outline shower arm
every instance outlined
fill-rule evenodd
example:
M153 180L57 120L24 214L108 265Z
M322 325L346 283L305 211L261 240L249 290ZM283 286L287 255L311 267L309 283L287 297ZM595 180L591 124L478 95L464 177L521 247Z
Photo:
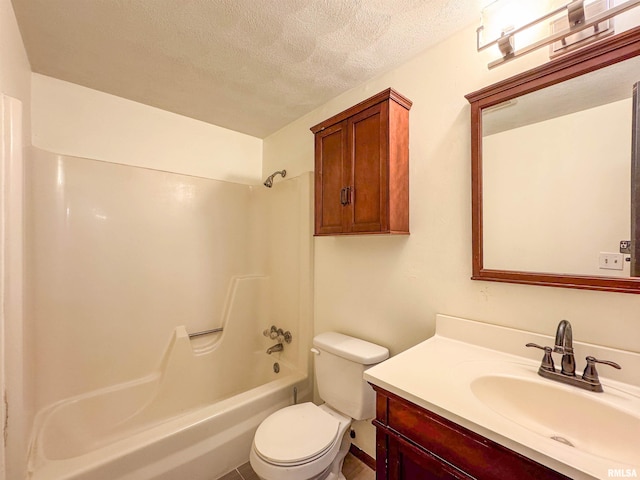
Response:
M273 180L275 176L279 174L280 175L284 178L286 177L286 173L287 173L285 169L282 169L284 170L274 172L269 176L267 178L263 183L267 188L271 188L273 184Z

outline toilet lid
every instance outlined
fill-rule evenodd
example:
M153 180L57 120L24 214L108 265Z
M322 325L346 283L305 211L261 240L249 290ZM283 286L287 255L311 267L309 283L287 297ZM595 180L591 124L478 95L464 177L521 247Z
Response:
M291 406L280 410L271 415L261 423L256 432L254 439L255 451L266 461L276 464L299 464L321 455L333 445L339 429L339 421L334 417L312 403L309 402Z

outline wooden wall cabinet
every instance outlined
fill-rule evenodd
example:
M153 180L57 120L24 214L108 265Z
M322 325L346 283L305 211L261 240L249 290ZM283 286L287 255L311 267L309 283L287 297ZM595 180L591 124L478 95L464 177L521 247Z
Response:
M375 424L377 433L376 470L376 480L430 480L434 479L483 480L568 480L569 478L553 470L406 400L374 385L376 391L377 403Z
M388 89L310 128L315 136L315 235L384 234L409 234L409 112L412 102L392 89Z

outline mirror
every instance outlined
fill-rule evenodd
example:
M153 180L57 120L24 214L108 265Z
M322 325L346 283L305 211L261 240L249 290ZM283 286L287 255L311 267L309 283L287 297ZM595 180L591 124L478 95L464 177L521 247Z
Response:
M640 293L640 271L637 250L640 234L635 207L640 201L637 184L639 165L633 170L632 144L638 143L638 124L632 112L638 109L637 94L634 100L634 84L640 81L640 27L552 61L542 66L468 95L471 106L472 130L473 264L473 279ZM627 255L619 253L622 240L632 240L632 248Z

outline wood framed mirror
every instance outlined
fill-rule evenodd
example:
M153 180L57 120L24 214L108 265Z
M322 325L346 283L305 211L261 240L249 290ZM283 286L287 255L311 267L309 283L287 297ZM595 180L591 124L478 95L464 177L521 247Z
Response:
M471 105L472 179L472 218L473 280L481 280L631 293L640 293L640 131L638 90L640 79L640 27L636 27L465 96ZM621 253L620 241L632 241L629 250Z

